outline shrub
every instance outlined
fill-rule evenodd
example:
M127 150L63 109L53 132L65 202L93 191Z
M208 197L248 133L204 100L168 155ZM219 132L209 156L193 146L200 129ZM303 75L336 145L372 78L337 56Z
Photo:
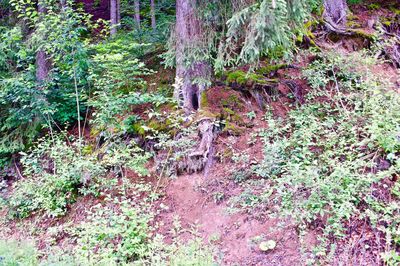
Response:
M368 74L357 73L350 70L351 61L357 58L346 58L333 54L323 55L304 70L304 74L313 89L308 95L308 103L289 113L285 120L274 119L270 115L267 119L269 127L260 134L264 143L264 161L254 169L261 177L269 179L280 203L280 212L296 220L301 230L306 230L309 226L320 224L323 232L320 244L319 255L325 256L328 249L334 250L334 246L329 246L328 237L343 237L346 221L368 217L371 226L384 232L386 237L395 239L399 237L397 229L399 212L392 206L399 206L398 198L389 203L374 195L375 187L383 178L400 173L399 142L400 107L398 94L385 88L385 84L378 80L370 79ZM381 169L378 158L389 162L388 167ZM379 221L385 221L387 226L379 227ZM393 247L393 242L388 241L388 245Z
M105 175L105 168L97 162L95 158L82 158L79 154L77 146L68 146L60 136L53 139L42 139L35 148L27 154L23 152L21 161L24 168L24 177L16 183L9 201L12 216L20 218L26 217L34 211L43 210L50 216L58 216L65 213L67 205L75 201L83 184L87 185L99 182L99 178Z
M21 161L24 168L24 177L15 183L11 197L7 199L10 209L10 214L15 217L23 218L35 211L42 211L51 216L59 216L65 213L68 205L74 202L79 195L91 194L96 195L102 190L113 184L117 175L124 175L127 168L132 170L141 175L146 175L147 171L144 166L149 156L136 146L135 142L126 142L110 141L94 154L81 155L79 141L70 141L68 145L61 135L42 140L28 153L23 153ZM102 152L100 161L97 157L99 152Z

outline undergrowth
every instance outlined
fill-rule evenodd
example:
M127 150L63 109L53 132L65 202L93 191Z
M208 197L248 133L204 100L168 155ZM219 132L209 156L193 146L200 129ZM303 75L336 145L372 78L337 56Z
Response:
M302 72L312 88L307 97L307 103L291 111L285 119L276 118L267 112L268 128L260 131L259 135L264 143L264 160L253 169L254 173L270 181L264 194L247 188L241 197L233 199L232 204L247 209L254 209L258 205L267 203L281 214L291 217L297 224L301 236L310 230L317 230L319 237L319 244L314 249L309 263L313 263L317 260L328 262L338 248L335 244L338 240L346 238L347 226L350 219L365 221L372 229L382 234L383 245L372 244L379 252L378 256L392 266L398 262L397 248L399 243L399 198L396 192L399 185L397 180L400 172L400 96L386 85L385 81L374 78L368 72L354 71L352 61L361 60L354 55L348 58L335 54L317 54L317 59ZM374 63L370 59L361 63L363 64Z
M156 221L156 217L162 209L158 205L157 200L162 196L155 192L151 184L141 181L133 183L127 178L122 178L118 185L100 193L100 196L105 199L96 204L86 207L81 221L71 222L66 223L61 226L50 227L45 229L48 237L45 247L38 251L33 243L26 244L16 241L11 242L0 240L0 265L130 265L179 265L208 266L215 265L213 261L213 247L204 244L196 232L196 228L188 231L182 228L179 217L176 217L169 233L173 242L165 243L165 236L158 232L159 225ZM184 240L180 238L183 233L188 233L193 236L191 240ZM57 239L65 235L69 236L60 247Z
M81 195L99 195L101 191L108 188L117 182L116 178L124 174L127 168L141 175L147 175L147 170L144 166L150 156L146 153L133 142L122 142L118 140L110 141L100 149L92 153L83 155L80 151L80 143L61 134L41 140L29 153L22 153L21 161L23 169L21 179L12 188L13 193L5 199L4 207L8 207L9 215L16 218L24 218L37 211L42 211L49 216L57 217L66 213L68 205L74 202Z

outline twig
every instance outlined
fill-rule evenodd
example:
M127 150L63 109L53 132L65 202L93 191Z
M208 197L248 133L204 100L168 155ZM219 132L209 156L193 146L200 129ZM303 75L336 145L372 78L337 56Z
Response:
M22 179L23 177L21 173L17 164L16 163L15 158L14 160L14 165L17 172L19 178Z
M335 72L333 65L332 67L332 71L334 78L335 84L335 88L337 91L339 97L339 101L342 106L342 107L345 111L346 116L349 118L348 110L346 108L341 98L341 93L339 89L339 86Z
M74 78L75 93L76 99L77 113L78 123L79 145L79 154L81 155L81 135L81 127L80 122L81 124L80 113L80 109L79 96L77 82L76 72L76 68L75 64L73 68Z

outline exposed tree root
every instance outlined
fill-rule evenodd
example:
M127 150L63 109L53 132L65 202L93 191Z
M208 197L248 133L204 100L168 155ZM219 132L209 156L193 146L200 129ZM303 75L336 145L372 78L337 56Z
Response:
M190 143L191 148L186 146L183 148L178 145L171 147L167 150L162 150L158 151L155 160L157 168L162 176L178 175L186 173L196 173L204 171L204 175L207 175L213 163L214 150L213 145L217 135L215 128L214 118L210 117L204 117L192 123L197 123L197 134L196 131L189 134L178 134L175 138L175 142Z
M195 150L191 151L187 158L187 172L199 172L205 169L206 167L211 165L213 159L212 153L213 143L216 136L214 129L213 119L209 118L202 118L198 123L198 128L199 132L200 142L198 146ZM208 171L205 171L206 176Z
M264 84L256 84L249 87L237 84L230 84L230 87L234 90L241 92L244 96L253 98L252 99L256 102L258 107L262 110L264 110L268 107L272 100L272 97L278 94L278 90L279 82ZM294 96L296 102L302 104L304 103L303 90L299 84L292 80L287 80L280 83L287 87L288 87L291 92Z
M381 25L380 29L381 28L383 32L383 38L385 41L383 51L384 55L386 55L392 62L395 67L400 68L400 16L398 16L388 25Z
M328 16L327 15L324 19L325 26L327 31L335 33L339 35L345 35L349 36L354 34L354 32L349 31L346 27L338 23L336 23Z
M251 84L250 86L238 84L239 83L232 83L228 85L233 89L241 93L245 96L254 99L260 109L264 110L268 105L271 101L271 96L275 94L276 94L278 85L279 85L278 81L270 81L270 82L263 84L258 83L254 84Z

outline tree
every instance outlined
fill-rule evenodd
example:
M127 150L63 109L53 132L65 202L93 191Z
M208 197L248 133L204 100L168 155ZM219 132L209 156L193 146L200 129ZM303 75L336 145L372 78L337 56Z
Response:
M340 32L344 31L346 27L348 6L347 5L346 0L324 0L324 17L328 30L336 32Z
M196 1L186 0L176 0L176 26L175 30L176 48L175 54L176 62L176 78L174 95L187 114L202 108L200 99L205 90L211 74L211 69L210 65L200 51L205 51L203 38L204 34L202 24L200 20L196 15L195 5ZM204 170L206 176L213 159L213 142L215 137L212 117L203 116L198 122L198 128L200 140L198 146L189 155L186 161L188 168L192 171L199 171Z
M208 63L204 60L202 60L193 55L199 50L201 50L202 43L201 39L202 35L202 29L200 20L196 17L194 2L196 1L184 0L176 0L176 26L175 30L176 46L176 85L174 95L186 111L188 112L196 110L200 108L200 95L205 89L205 84L210 75L211 69Z
M138 29L140 29L141 18L140 17L140 2L139 0L135 0L134 2L135 10L135 19L137 26Z
M36 54L36 78L39 84L40 84L47 80L50 71L51 65L51 63L46 53L43 49L39 49ZM40 0L38 4L38 9L39 19L42 19L46 12L46 9L44 5Z
M117 23L120 24L121 22L121 0L117 0Z
M151 21L151 25L153 30L156 30L156 24L155 7L155 0L150 0L150 5Z
M110 28L111 26L110 32L111 36L113 36L117 33L118 15L118 0L110 0Z

